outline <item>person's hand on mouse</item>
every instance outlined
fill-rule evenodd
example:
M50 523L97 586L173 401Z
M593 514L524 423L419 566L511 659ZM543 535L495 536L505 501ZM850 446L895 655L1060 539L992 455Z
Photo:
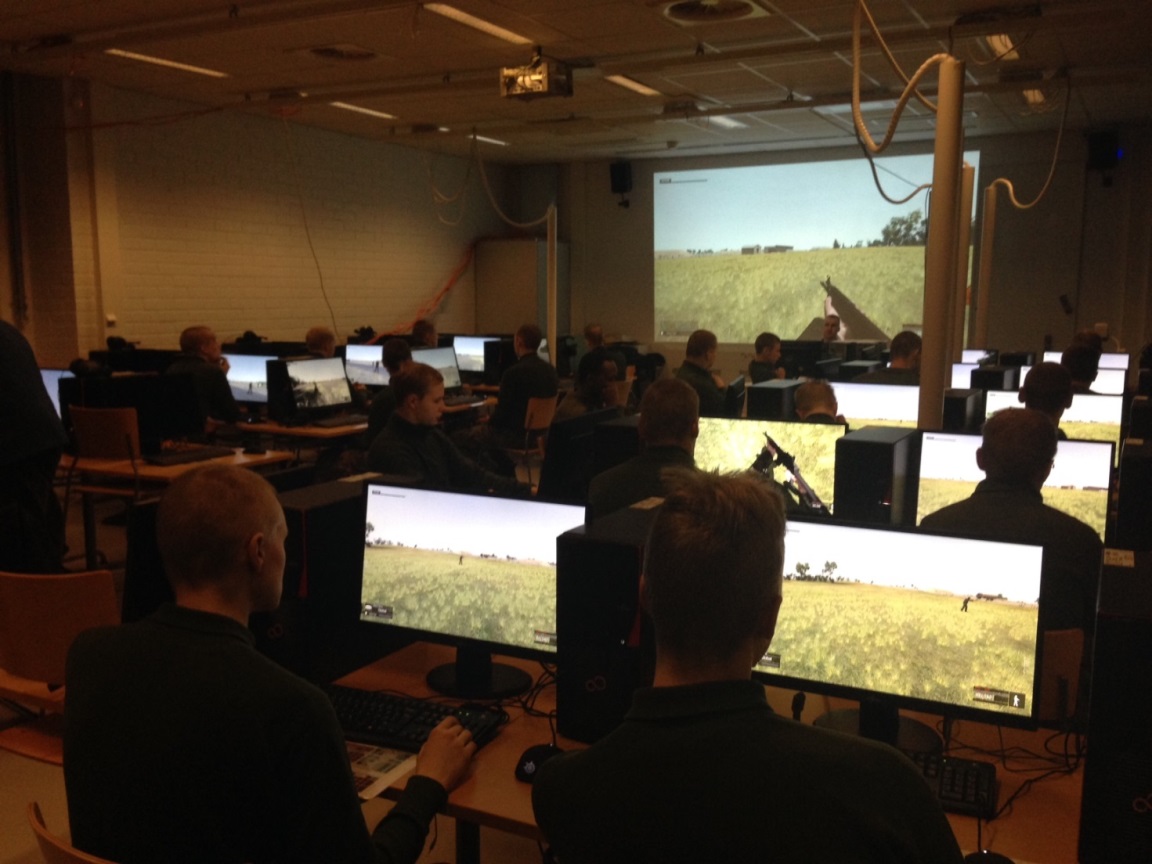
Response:
M460 784L477 749L471 733L454 717L447 717L430 732L427 740L418 754L415 774L426 776L438 782L449 792Z

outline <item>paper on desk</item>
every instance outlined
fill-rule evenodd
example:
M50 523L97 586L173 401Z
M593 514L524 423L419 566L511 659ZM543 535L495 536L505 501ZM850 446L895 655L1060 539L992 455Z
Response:
M347 741L346 746L359 797L367 801L376 797L387 788L412 772L416 764L416 756L408 752Z

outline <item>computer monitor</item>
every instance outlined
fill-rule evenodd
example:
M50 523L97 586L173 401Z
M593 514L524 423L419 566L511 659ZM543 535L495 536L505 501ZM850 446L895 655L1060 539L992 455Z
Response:
M70 378L74 377L73 373L65 369L59 369L41 368L40 371L45 388L59 417L61 413L60 394L60 387L59 383L61 378Z
M513 338L499 337L485 343L484 348L484 383L492 385L499 384L504 372L517 362Z
M954 389L969 389L971 386L971 372L979 367L979 363L966 361L961 363L953 363L951 366L951 380L950 387Z
M1036 727L1040 653L1038 608L1043 547L929 534L923 531L790 518L785 539L783 606L769 651L755 667L756 677L768 684L860 700L860 733L913 749L935 749L940 745L934 733L925 728L930 744L896 739L897 726L914 727L918 724L896 723L900 708L999 724Z
M277 359L273 356L234 354L223 354L229 365L227 377L234 399L239 403L255 403L266 404L268 400L267 361Z
M1072 404L1064 413L1060 422L1060 429L1071 439L1081 440L1110 441L1119 449L1123 408L1123 397L1118 395L1076 394L1073 398ZM986 416L990 416L999 410L1022 407L1016 392L1004 391L988 391L986 395Z
M1044 484L1043 495L1045 503L1090 524L1104 540L1108 513L1109 496L1115 445L1110 442L1096 441L1063 440L1058 442L1053 468ZM917 524L928 514L968 497L985 475L976 464L976 451L981 445L981 435L924 431L921 438Z
M68 405L108 408L131 407L136 408L141 449L143 453L161 452L164 441L198 439L204 435L206 419L202 414L195 383L191 375L128 374L115 376L64 377L59 380L61 411L65 426L69 426Z
M444 386L446 390L458 389L462 386L462 382L455 352L453 347L412 349L412 357L415 362L426 364L438 370L444 379Z
M588 486L593 475L595 451L594 445L596 428L599 424L618 418L621 412L619 407L610 407L584 413L566 420L553 422L549 429L537 492L537 499L584 505L587 500Z
M457 364L461 373L484 373L484 342L498 341L498 337L473 336L458 335L453 338L452 346L456 353Z
M280 422L307 422L336 414L352 406L352 395L344 370L344 361L337 357L320 358L277 359L267 362L269 397L269 415Z
M387 385L390 379L390 374L383 364L383 344L350 344L345 346L345 374L349 381L369 387L382 387Z
M919 386L858 383L853 382L841 382L833 385L838 404L839 413L846 418L852 429L859 429L869 425L912 427L917 425L919 413Z
M833 509L834 500L836 441L848 431L844 425L780 421L700 417L694 462L701 470L716 470L722 473L747 470L752 467L765 448L765 434L771 437L779 449L793 458L802 478L828 509ZM787 471L781 466L775 469L774 480L787 483Z
M961 362L967 364L980 364L990 357L994 357L996 352L988 349L963 349L962 352Z
M507 696L527 689L531 682L523 671L492 663L491 654L497 653L546 661L556 658L556 537L584 522L584 507L530 500L514 500L369 483L366 488L360 620L370 625L402 628L420 638L456 646L456 663L430 671L428 681L437 692L473 698Z
M1121 395L1125 392L1127 373L1125 369L1100 367L1095 378L1090 387L1094 394L1109 395ZM1020 368L1019 386L1022 386L1025 379L1032 367L1025 366Z
M810 377L817 377L817 363L824 357L825 347L824 342L811 340L781 340L781 358L780 363L786 368L787 378Z

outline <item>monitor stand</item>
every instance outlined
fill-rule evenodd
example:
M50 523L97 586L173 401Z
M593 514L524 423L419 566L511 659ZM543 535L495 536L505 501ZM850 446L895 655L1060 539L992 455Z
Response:
M900 715L895 705L883 700L867 699L861 700L859 709L843 709L831 711L816 718L813 725L884 742L903 750L917 752L941 752L943 746L939 735L932 728L921 722Z
M457 698L493 700L507 698L526 692L531 688L532 678L526 671L504 664L494 663L490 651L481 648L458 646L456 650L456 662L437 666L427 673L426 680L431 689L444 695Z

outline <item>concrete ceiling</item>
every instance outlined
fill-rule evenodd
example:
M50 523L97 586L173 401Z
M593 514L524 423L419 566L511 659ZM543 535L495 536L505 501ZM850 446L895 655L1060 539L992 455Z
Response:
M339 132L447 153L468 154L473 131L507 145L480 143L484 158L496 162L525 163L730 153L849 144L854 140L850 110L854 1L826 0L449 0L455 7L521 35L529 42L518 46L458 23L409 0L257 0L230 5L220 0L4 0L0 18L0 69L55 78L71 76L227 111L268 113ZM1100 130L1152 116L1152 1L1045 0L1032 4L996 5L990 0L870 0L868 7L896 60L909 76L935 53L948 52L966 63L965 128L969 137L1058 129L1069 87L1068 128ZM869 31L862 38L861 85L871 135L881 137L904 85ZM572 68L572 96L525 100L500 96L500 68L528 65L538 44L545 59ZM934 115L913 99L901 120L897 140L932 139ZM226 77L210 77L109 55L107 49L120 49L216 70ZM1001 33L1012 37L1019 59L998 58L982 36ZM623 74L659 92L643 96L605 80ZM331 106L336 101L392 115L388 120ZM933 70L921 90L931 97L937 81ZM1023 91L1039 91L1044 101L1031 106Z

